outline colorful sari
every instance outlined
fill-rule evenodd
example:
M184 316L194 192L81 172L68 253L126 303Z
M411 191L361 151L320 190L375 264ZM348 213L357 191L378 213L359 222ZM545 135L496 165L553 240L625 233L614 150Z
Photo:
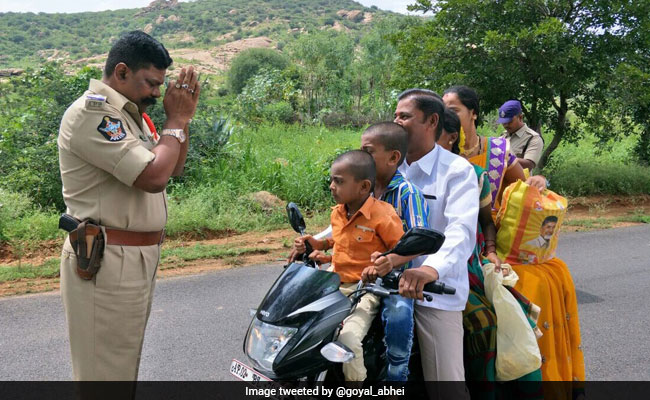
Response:
M523 385L518 388L509 387L506 391L500 390L504 385L496 385L496 340L497 320L494 308L485 295L484 280L481 263L485 243L483 234L479 223L477 231L477 243L468 262L469 292L468 301L463 314L464 340L464 360L466 380L472 399L492 399L508 397L504 392L515 393L514 397L521 398L541 398L541 387L537 385ZM481 208L491 204L491 189L487 174L483 168L473 165L479 181ZM535 328L536 315L539 309L527 299L514 289L506 287L520 304L532 327ZM538 370L517 379L522 382L541 380L541 374Z
M538 341L542 358L541 372L544 381L584 381L585 377L584 357L582 352L577 302L574 284L566 264L556 257L542 264L512 265L513 269L520 277L515 289L532 302L541 308L538 321L543 335ZM486 169L492 195L499 195L503 190L503 181L506 170L513 164L515 157L510 154L507 142L504 138L485 138L482 153L469 159L471 163ZM554 398L571 397L570 393L558 394ZM494 210L499 206L495 196L492 202Z
M510 152L509 142L503 138L479 138L482 140L481 153L467 160L472 164L481 167L486 171L490 189L492 209L498 210L499 206L500 195L504 188L502 186L506 171L513 166L516 160L516 156Z

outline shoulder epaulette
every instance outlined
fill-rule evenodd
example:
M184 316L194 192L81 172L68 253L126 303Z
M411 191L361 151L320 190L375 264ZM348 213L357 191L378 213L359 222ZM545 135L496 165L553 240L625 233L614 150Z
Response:
M103 110L106 102L106 96L101 95L97 94L90 94L86 96L85 103L85 108L91 110Z

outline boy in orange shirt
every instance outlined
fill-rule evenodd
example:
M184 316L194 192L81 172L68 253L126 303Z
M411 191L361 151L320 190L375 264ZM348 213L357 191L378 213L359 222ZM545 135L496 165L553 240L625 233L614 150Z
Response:
M315 250L326 250L333 247L332 266L341 279L340 291L347 296L355 290L364 269L372 265L371 254L375 252L384 252L394 247L404 233L402 222L392 205L370 196L374 188L376 169L373 157L365 151L353 150L341 155L332 162L330 191L337 204L331 214L332 238L318 241L309 236L301 237L301 241L308 240ZM338 339L355 353L355 358L348 363L343 364L343 372L347 381L363 381L366 377L363 356L362 341L368 331L380 305L380 299L373 294L365 294L359 302L356 309L345 321Z

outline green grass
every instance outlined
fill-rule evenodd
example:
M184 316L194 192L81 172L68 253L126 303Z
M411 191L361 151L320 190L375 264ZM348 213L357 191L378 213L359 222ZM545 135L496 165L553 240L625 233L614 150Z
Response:
M230 246L222 245L208 245L196 244L189 247L178 247L167 249L163 249L161 256L161 263L169 263L179 261L191 261L201 259L220 259L244 255L255 254L267 254L272 249L262 247L258 248L234 248Z
M13 281L21 279L48 278L56 278L59 274L60 261L58 257L46 260L42 265L23 264L20 266L16 266L0 265L0 282Z
M541 173L549 179L552 190L566 196L617 195L650 194L650 171L646 166L642 166L637 163L635 158L634 147L638 139L638 135L634 134L616 137L604 143L600 143L594 135L586 134L575 143L563 143L552 153L551 160ZM503 131L502 127L486 123L478 129L481 135L492 136L501 135ZM545 134L544 139L546 146L550 143L553 135ZM497 119L490 114L484 121L492 121ZM588 126L582 128L588 131Z
M594 136L586 136L577 143L562 143L553 154L550 162L543 172L548 178L551 184L551 189L564 195L573 196L606 195L627 195L646 194L650 193L650 171L647 167L641 166L635 162L633 149L637 138L634 134L624 137L613 139L601 145ZM546 136L545 140L549 142L551 138Z
M184 262L205 259L228 259L233 258L233 263L236 263L235 257L254 254L268 254L272 249L264 247L253 247L235 248L225 245L208 245L197 244L187 247L183 247L163 248L161 256L161 269L175 268L185 266ZM24 262L21 266L11 265L0 265L0 282L15 281L21 279L52 278L59 277L60 259L57 257L46 260L43 264L35 265Z
M615 224L627 222L632 223L650 223L650 215L636 213L631 215L607 218L609 217L601 217L590 219L580 219L566 220L563 224L563 226L582 228L586 230L599 229L605 229L612 228Z
M334 205L327 186L330 162L340 151L359 147L360 131L345 129L333 130L322 127L301 127L297 125L263 125L255 129L238 129L231 139L227 155L211 166L194 173L193 180L202 184L176 185L170 194L168 232L172 236L187 233L201 233L207 231L263 231L288 227L284 207L271 210L263 210L260 205L250 199L250 194L262 190L270 192L281 199L282 203L296 202L307 216L314 214L319 216L315 224L322 225L329 217L329 207Z
M186 177L175 181L168 187L169 200L168 205L169 217L166 229L170 237L205 237L217 232L226 233L273 230L289 227L283 205L291 201L297 203L305 215L308 228L328 225L332 201L327 184L331 160L342 151L358 147L361 129L333 129L317 126L284 125L263 124L254 128L241 126L236 129L221 157L195 165L189 165ZM636 137L630 136L607 144L603 152L594 137L586 137L577 144L562 144L553 155L552 163L543 171L551 183L551 189L565 196L585 196L601 194L629 195L650 193L650 170L634 163L631 155ZM0 189L0 240L10 243L17 250L31 250L43 240L60 239L65 234L57 228L58 211L37 208L26 195ZM270 192L281 199L280 206L269 210L264 209L250 198L251 193L263 190Z
M650 169L636 165L616 164L610 161L597 161L579 162L571 161L549 171L547 176L551 184L551 189L563 195L576 196L603 195L633 195L650 193Z

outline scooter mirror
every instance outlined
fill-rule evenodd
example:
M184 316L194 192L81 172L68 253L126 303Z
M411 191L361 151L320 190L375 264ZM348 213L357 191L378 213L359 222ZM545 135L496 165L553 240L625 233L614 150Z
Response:
M443 234L432 229L417 227L408 230L399 241L394 248L381 255L385 255L393 253L403 256L409 256L423 254L432 254L438 251L444 242L445 238Z
M304 219L298 207L295 203L291 202L286 205L287 212L289 221L293 229L298 233L302 235L304 234L306 227L306 223L305 225Z

